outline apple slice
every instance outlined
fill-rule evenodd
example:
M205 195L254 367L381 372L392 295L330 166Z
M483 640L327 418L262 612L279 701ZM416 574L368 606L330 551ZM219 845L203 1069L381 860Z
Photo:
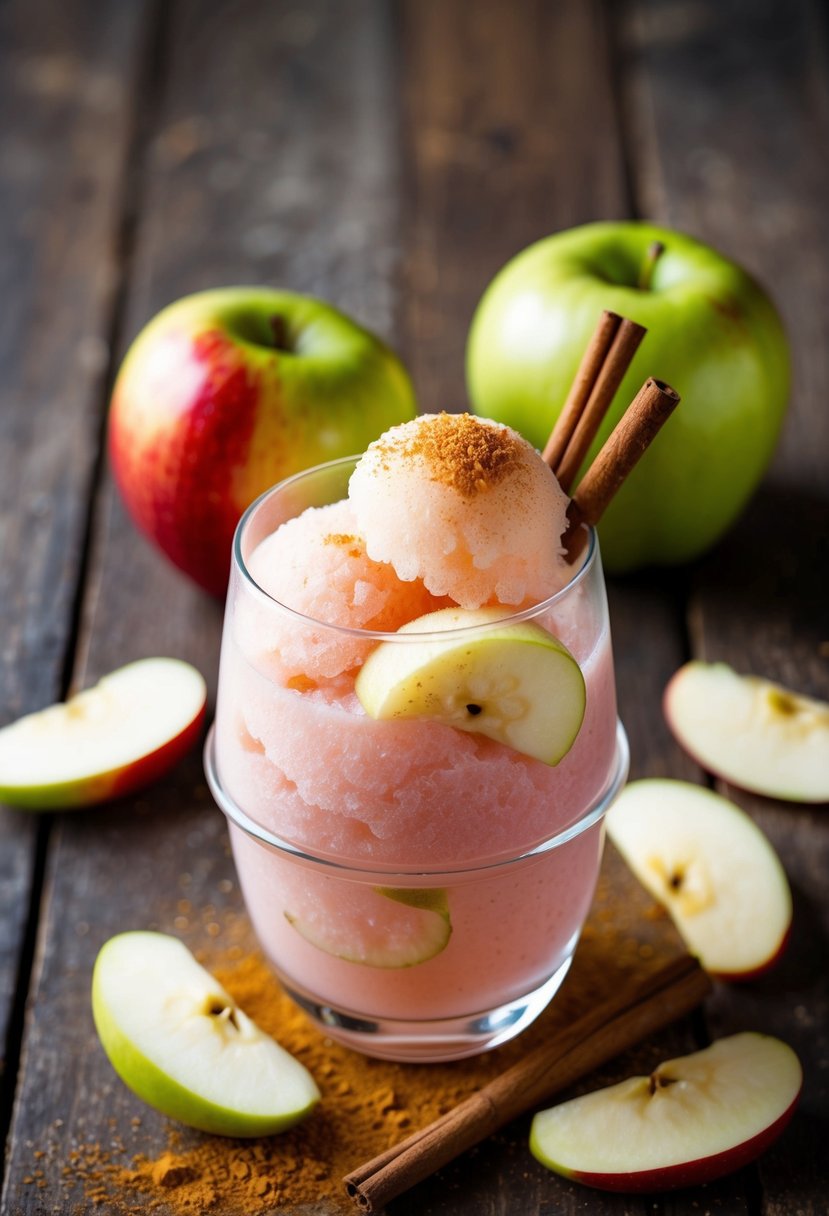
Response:
M792 692L784 687L759 677L739 675L724 663L691 662L682 666L667 685L663 709L669 725L678 741L702 767L742 788L762 795L801 802L829 802L829 704Z
M796 1054L779 1039L755 1033L742 1033L720 1040L704 1050L662 1064L649 1076L635 1077L536 1114L531 1127L530 1150L539 1161L561 1175L600 1189L635 1193L665 1190L703 1183L730 1173L755 1159L780 1135L794 1112L802 1083L802 1071Z
M301 915L285 912L286 919L310 944L344 961L388 969L406 968L424 963L444 950L451 936L452 928L446 891L441 888L377 888L355 888L349 900L338 901L334 916L321 902L315 902Z
M448 639L380 643L369 656L358 674L354 689L367 714L376 719L427 718L474 733L480 733L547 764L556 765L570 749L580 729L585 709L585 683L577 661L562 643L550 633L533 622L499 625L504 618L504 608L462 609L446 608L420 617L399 629L399 635L479 628L479 633L459 634Z
M666 907L690 950L710 972L729 979L750 979L768 968L780 955L787 939L792 917L792 900L785 872L770 843L748 815L726 799L702 787L674 780L651 779L633 782L624 789L608 813L606 821L609 836L647 891Z
M206 688L202 676L189 664L172 658L151 658L133 662L104 677L98 684L65 702L28 715L0 730L0 802L31 809L57 809L87 806L130 793L154 781L175 764L199 739L205 718Z
M255 1025L178 939L157 932L125 932L109 940L100 950L93 973L92 1006L96 1027L106 1053L119 1076L139 1097L169 1117L203 1131L234 1137L263 1136L288 1128L311 1112L320 1097L316 1084L304 1066Z

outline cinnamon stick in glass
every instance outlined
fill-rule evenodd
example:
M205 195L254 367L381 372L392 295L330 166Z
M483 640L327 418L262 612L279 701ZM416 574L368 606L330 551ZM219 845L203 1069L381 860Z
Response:
M582 524L597 524L616 492L680 401L679 393L663 382L649 377L599 452L579 484L568 508L568 527L562 541L571 562L581 547L583 534L579 529Z
M696 960L684 955L628 987L565 1028L441 1118L352 1172L344 1180L347 1192L363 1212L372 1213L526 1111L530 1110L625 1050L689 1012L700 1003L711 989L711 982Z
M542 456L551 469L555 473L604 363L622 320L621 316L609 310L604 310L584 354L564 405L547 441Z
M646 328L624 317L605 361L556 470L556 476L565 492L569 491L621 383L646 332Z
M583 357L567 398L542 454L564 490L568 492L636 351L646 332L645 327L606 309L601 316Z

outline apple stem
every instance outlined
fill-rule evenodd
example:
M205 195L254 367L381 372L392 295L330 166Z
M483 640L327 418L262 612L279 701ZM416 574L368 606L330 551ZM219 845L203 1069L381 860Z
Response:
M646 253L645 258L640 270L638 285L638 289L642 291L648 291L650 288L653 274L657 261L664 251L665 247L663 243L659 241L655 241L650 244Z
M273 348L278 350L291 351L291 346L288 337L288 328L285 320L281 315L275 314L270 317L270 326L273 339Z

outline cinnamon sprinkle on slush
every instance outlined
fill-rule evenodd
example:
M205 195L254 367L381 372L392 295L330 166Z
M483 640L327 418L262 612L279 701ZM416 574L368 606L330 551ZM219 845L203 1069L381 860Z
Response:
M423 460L433 480L453 488L469 499L498 485L504 478L518 471L522 464L520 444L513 432L503 427L482 424L480 420L467 414L453 416L443 412L423 420L416 431L401 450L397 443L377 442L376 450L382 462L387 455Z

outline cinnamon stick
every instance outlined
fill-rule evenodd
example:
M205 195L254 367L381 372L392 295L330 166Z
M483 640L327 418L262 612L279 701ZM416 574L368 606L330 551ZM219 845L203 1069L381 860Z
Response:
M571 562L580 548L580 525L597 524L616 492L680 401L679 393L663 382L649 377L631 403L580 482L568 508L568 527L562 540Z
M623 318L573 432L554 472L562 488L568 493L619 387L646 332L645 328L627 318Z
M526 1111L533 1108L631 1046L692 1010L710 992L711 982L694 958L682 955L578 1019L435 1122L353 1171L344 1180L346 1191L362 1211L372 1213Z
M604 310L584 354L564 405L545 446L542 456L553 472L557 473L559 464L604 364L623 319L615 312Z

